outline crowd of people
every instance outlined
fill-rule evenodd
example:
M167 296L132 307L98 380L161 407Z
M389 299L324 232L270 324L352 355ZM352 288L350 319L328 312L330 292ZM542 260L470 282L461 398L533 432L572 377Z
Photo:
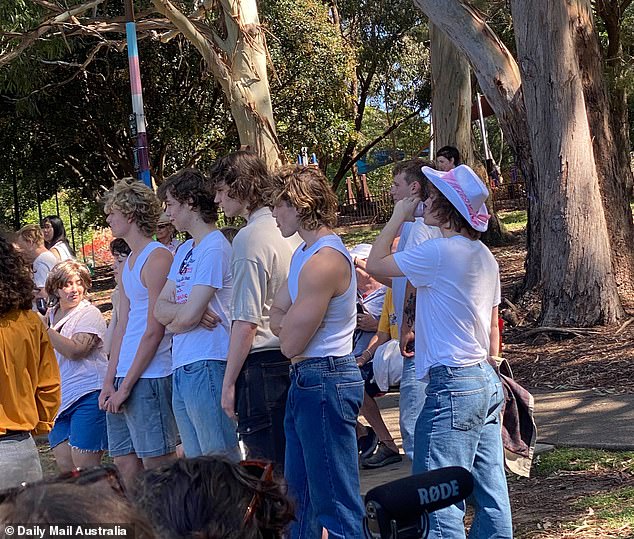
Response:
M364 537L359 468L378 468L404 459L381 416L377 399L396 383L400 386L399 412L403 450L416 474L446 466L461 466L472 472L476 486L470 501L476 510L469 537L512 538L511 514L504 470L500 417L504 392L489 358L499 355L498 309L500 289L498 264L479 238L487 227L486 186L450 146L438 151L436 169L420 158L395 164L391 192L396 203L392 217L374 242L347 249L335 231L338 202L323 172L312 166L285 167L273 174L256 154L242 149L217 160L208 173L185 168L163 182L156 193L139 181L122 179L103 195L103 207L114 238L111 247L115 280L110 325L88 298L92 276L69 247L61 220L53 215L0 240L0 356L0 490L0 522L52 522L60 514L85 511L86 522L101 522L123 502L145 536L248 537ZM430 537L465 537L463 503L430 514ZM44 482L33 435L46 433L63 480ZM110 485L104 499L126 491L127 499L102 504L71 490L84 486L86 475ZM244 218L244 227L218 230L218 209L228 218ZM107 450L116 468L96 468ZM25 511L37 499L51 510Z

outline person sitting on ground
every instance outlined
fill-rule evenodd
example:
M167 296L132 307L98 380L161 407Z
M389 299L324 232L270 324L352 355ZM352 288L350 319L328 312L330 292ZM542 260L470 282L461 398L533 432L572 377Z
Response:
M56 258L60 261L76 258L67 239L64 224L58 215L50 215L43 218L40 225L43 233L46 248L50 250Z
M123 265L131 251L127 243L121 238L115 238L110 243L110 249L113 259L112 266L115 283L115 287L111 293L111 300L112 308L111 317L104 339L104 351L109 357L112 344L112 340L119 318L119 306L121 279L121 272Z
M35 294L36 298L42 298L46 299L45 285L48 274L58 261L57 257L45 247L45 242L42 230L38 225L30 224L21 228L16 234L16 242L25 260L32 265L33 275L33 280L35 284Z
M391 218L376 240L367 262L368 271L390 276L406 275L417 290L416 335L416 374L418 378L428 377L427 398L416 423L413 474L449 466L460 466L471 472L474 479L474 490L470 499L476 509L469 536L475 538L513 538L513 529L504 462L500 414L504 401L502 383L488 359L499 354L498 306L500 302L500 280L498 263L479 237L488 227L489 214L484 203L489 193L483 182L468 166L461 165L448 172L440 172L425 166L422 171L430 182L428 196L424 203L424 219L426 224L439 227L443 237L431 239L411 249L391 255L390 250L393 239L404 221L413 219L413 212L421 200L414 195L397 203ZM461 503L429 513L430 538L464 537L465 504Z
M62 402L52 430L49 435L49 442L59 468L62 472L76 468L92 467L100 464L102 456L107 447L106 413L98 407L98 398L107 368L107 357L103 348L103 340L106 330L106 323L99 309L89 302L86 295L92 284L89 271L86 266L74 260L67 260L57 264L49 274L46 285L49 303L55 305L49 309L46 318L48 336L55 350L60 369L62 384Z
M29 266L11 243L0 235L0 337L0 490L18 486L22 481L36 481L42 478L42 470L36 445L31 434L44 434L50 431L61 400L59 368L49 339L37 314L31 310L34 286Z
M157 225L156 240L168 248L170 252L174 255L176 251L182 242L176 237L176 230L169 217L164 211L159 218Z
M98 488L91 484L74 484L49 480L41 483L29 484L10 493L0 493L0 524L7 526L2 536L9 538L8 527L17 523L31 530L37 525L45 525L46 537L50 529L59 531L59 535L64 535L67 530L66 526L72 525L72 536L76 536L77 526L87 535L97 535L98 528L103 528L107 531L116 532L118 528L125 528L126 535L138 539L156 539L160 537L155 531L143 513L137 509L122 496L106 486ZM111 533L123 536L123 533ZM87 470L90 474L94 470Z
M140 476L133 494L137 504L147 515L165 539L182 539L186 538L215 539L236 537L246 539L281 539L287 536L287 529L294 516L292 503L286 493L286 486L283 480L273 472L273 465L265 461L246 461L235 463L217 456L203 456L191 459L181 459L170 465L145 472Z
M376 401L376 397L382 396L389 387L388 376L385 376L386 382L383 390L374 378L377 373L374 359L377 352L384 354L381 359L385 362L396 363L397 377L399 382L402 374L402 358L398 349L398 331L392 298L392 292L389 288L386 293L380 318L376 332L362 352L356 355L357 363L364 377L365 383L365 390L364 401L360 412L368 421L375 431L378 438L378 447L376 452L361 458L361 464L363 468L377 468L402 461L401 456L394 440L381 416L380 410ZM385 347L391 340L396 345L389 348ZM381 365L384 370L391 370L389 365ZM391 368L394 372L394 364Z

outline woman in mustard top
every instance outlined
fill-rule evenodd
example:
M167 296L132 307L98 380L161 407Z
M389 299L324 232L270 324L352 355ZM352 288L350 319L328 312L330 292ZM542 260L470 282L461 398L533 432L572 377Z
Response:
M0 490L17 486L21 483L35 481L42 478L42 471L36 446L31 434L41 434L49 432L60 404L60 378L57 362L44 327L37 314L31 310L34 286L30 269L11 243L0 236L0 340Z

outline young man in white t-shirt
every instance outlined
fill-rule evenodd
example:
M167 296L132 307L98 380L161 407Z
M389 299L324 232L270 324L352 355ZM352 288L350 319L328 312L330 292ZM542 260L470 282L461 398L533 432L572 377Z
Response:
M21 228L16 234L16 239L18 246L26 261L32 263L33 273L33 279L36 289L36 298L46 298L45 284L49 273L59 260L55 256L50 250L45 247L45 242L43 233L40 227L34 224L29 224Z
M499 353L498 305L500 300L499 266L490 252L479 240L480 233L487 229L489 215L484 202L489 194L487 188L469 167L462 165L445 173L423 166L423 172L431 182L424 206L425 223L441 228L442 238L430 240L414 248L391 255L390 246L401 224L412 219L414 210L420 201L419 197L409 197L397 203L392 217L375 242L367 262L369 271L391 276L405 275L417 289L416 338L416 367L418 378L429 378L425 403L416 425L413 472L418 473L447 466L460 466L473 473L475 514L469 536L477 538L512 538L511 512L504 468L500 413L504 399L502 385L488 358ZM430 513L430 537L464 537L464 503Z
M173 258L168 249L152 239L161 211L161 204L153 191L138 180L126 179L114 183L114 187L105 194L105 211L113 236L124 239L132 251L123 264L117 327L114 331L108 368L99 400L100 408L107 411L108 449L128 486L140 470L162 465L174 458L178 435L171 405L172 382L171 371L170 335L165 333L165 327L153 316L154 306L163 287Z
M288 388L290 383L289 370L290 361L281 353L279 339L270 330L269 315L274 297L287 278L292 253L301 241L299 237L284 238L279 230L268 206L267 193L272 187L272 179L264 161L253 152L240 150L219 159L210 170L210 178L216 188L216 200L228 218L244 217L247 225L239 230L233 241L232 271L233 281L233 295L231 303L231 333L227 364L222 390L222 408L232 420L237 419L239 436L246 446L249 458L263 458L274 462L279 471L283 471L285 456L284 418Z
M238 442L234 422L225 415L221 407L220 399L229 344L229 310L232 282L230 269L231 245L216 227L217 213L213 188L203 175L197 169L183 169L166 180L158 189L158 196L166 204L166 214L178 231L188 233L193 237L181 245L176 253L167 280L155 307L155 316L172 333L173 407L186 457L214 454L224 454L235 459L239 458ZM200 324L208 308L218 317L218 324L211 330Z
M296 521L291 530L291 538L320 538L324 528L333 537L362 539L363 535L362 523L364 512L360 494L356 432L356 420L363 400L364 384L352 352L352 339L356 324L356 280L352 259L341 240L331 229L336 223L337 200L326 179L318 169L307 167L297 167L283 170L279 176L280 184L275 193L273 214L283 236L289 237L298 232L304 242L293 254L287 284L280 288L271 310L271 328L280 338L282 353L291 359L291 384L288 395L285 424L286 438L286 462L285 473L291 495L296 499Z

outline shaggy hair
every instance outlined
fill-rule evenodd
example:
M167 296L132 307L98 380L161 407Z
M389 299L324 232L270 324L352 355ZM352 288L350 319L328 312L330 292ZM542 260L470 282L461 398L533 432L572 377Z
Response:
M28 224L19 229L16 234L20 239L33 245L38 246L44 246L45 244L43 233L40 226L35 224Z
M423 200L427 195L427 187L428 180L422 172L422 167L425 166L431 167L432 165L429 161L421 158L413 158L413 159L397 162L393 168L393 176L395 177L400 174L403 174L405 180L408 185L412 184L414 182L418 182L421 188L420 195Z
M265 162L253 152L248 150L240 150L231 153L215 162L209 170L210 181L216 190L220 184L225 184L228 188L228 197L247 203L247 211L251 212L269 203L267 196L270 192L272 179Z
M35 287L32 277L31 265L26 263L16 248L4 237L0 234L0 274L2 277L0 280L0 317L13 310L30 310L32 306L33 294Z
M214 200L215 193L212 187L200 171L193 168L187 168L179 171L168 178L163 182L158 189L157 194L161 202L166 202L168 192L179 203L189 204L193 210L199 212L202 219L205 223L213 223L217 220L218 216L217 206Z
M67 260L57 263L48 274L46 282L45 289L49 297L59 297L59 290L63 288L69 279L76 276L79 277L85 293L91 288L92 282L89 270L85 265L75 260Z
M110 242L109 247L111 253L113 257L119 255L128 256L131 252L130 248L126 241L122 238L115 238Z
M331 228L336 226L337 220L338 201L328 181L321 171L313 167L303 166L289 166L281 169L277 175L276 182L277 184L271 194L271 204L275 206L282 202L286 202L297 210L300 226L306 230L316 230L323 226Z
M446 225L441 225L441 228L445 227L458 232L464 230L472 240L480 239L481 233L473 228L471 225L452 204L430 181L428 187L430 194L434 194L436 197L429 211L436 213L437 218Z
M118 210L125 216L132 219L136 224L141 232L147 237L151 237L155 233L158 220L162 212L162 205L152 189L147 186L140 181L131 178L127 178L115 182L113 188L106 192L103 198L105 212L108 214L114 209Z
M287 528L294 516L292 503L286 493L286 485L281 477L264 478L262 469L254 465L256 476L250 466L235 463L218 456L203 456L189 459L180 459L170 464L144 472L138 479L134 499L166 539L186 538L205 539L280 539L286 536Z

